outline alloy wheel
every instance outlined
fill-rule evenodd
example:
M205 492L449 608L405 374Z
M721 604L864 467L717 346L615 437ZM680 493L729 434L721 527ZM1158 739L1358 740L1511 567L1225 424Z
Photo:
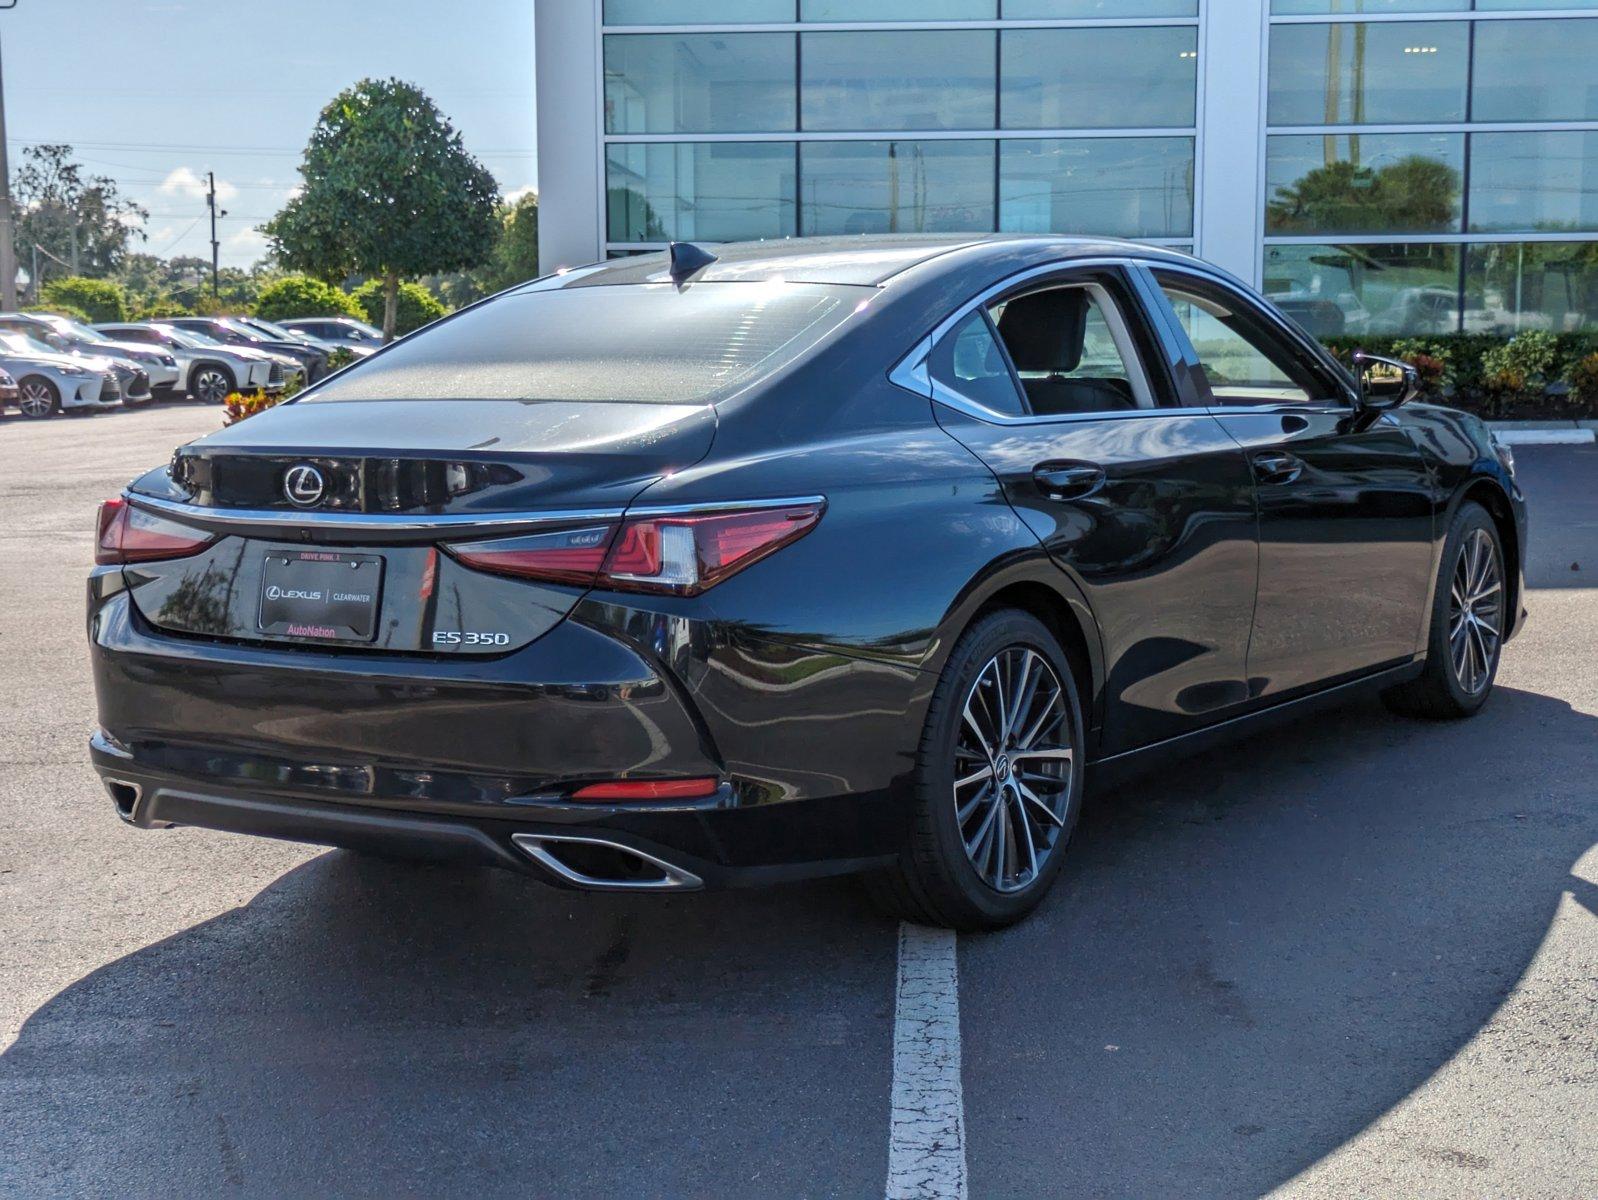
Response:
M19 394L19 406L23 415L32 418L40 418L50 415L55 405L55 397L48 384L38 380L30 380L22 385Z
M1502 575L1495 544L1487 530L1471 529L1461 546L1452 579L1449 614L1449 644L1451 664L1458 684L1470 695L1479 695L1489 685L1501 646L1503 599Z
M197 398L206 403L219 404L225 400L229 390L228 380L219 370L203 370L193 383L193 391Z
M1051 663L1036 651L1023 645L1000 650L979 672L966 697L954 752L952 796L960 833L969 860L985 883L1000 893L1018 892L1033 882L1055 848L1069 812L1072 784L1071 722L1065 692Z

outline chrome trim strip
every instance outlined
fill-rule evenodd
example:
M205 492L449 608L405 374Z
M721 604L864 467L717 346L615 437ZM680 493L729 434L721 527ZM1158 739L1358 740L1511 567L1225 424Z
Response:
M468 534L559 524L619 520L625 510L621 508L597 510L561 510L484 514L443 514L419 515L345 512L322 510L257 510L204 507L126 492L123 497L137 507L191 523L229 528L308 528L333 532L388 533L444 531Z
M649 505L588 510L547 510L483 514L449 514L415 515L291 509L275 510L226 509L197 506L124 491L123 496L136 507L193 524L231 528L315 529L320 531L377 534L442 532L455 535L474 536L551 526L617 521L624 516L663 516L779 508L804 505L825 505L827 499L821 495L744 500L712 501L672 505Z
M703 887L703 880L695 874L648 853L620 843L600 838L581 836L519 833L512 836L512 842L536 861L572 884L589 890L608 891L648 891L691 890ZM663 879L638 881L609 880L587 875L563 863L546 848L546 844L582 844L602 847L620 852L660 870L665 875Z
M630 507L625 511L628 518L639 516L664 516L751 510L771 509L809 505L826 505L826 498L821 495L749 500L702 502L673 505L643 505Z

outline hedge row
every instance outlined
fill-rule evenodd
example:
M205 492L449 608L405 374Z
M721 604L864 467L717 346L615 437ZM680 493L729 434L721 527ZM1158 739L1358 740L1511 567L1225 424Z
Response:
M1427 396L1491 419L1598 419L1598 331L1556 334L1528 330L1512 337L1490 334L1458 334L1411 337L1338 336L1322 339L1325 345L1346 364L1356 348L1406 361L1418 368Z

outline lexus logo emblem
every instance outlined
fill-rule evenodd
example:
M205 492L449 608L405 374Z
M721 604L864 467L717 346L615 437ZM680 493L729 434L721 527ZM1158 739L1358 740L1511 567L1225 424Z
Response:
M312 507L321 502L326 493L326 483L322 472L314 465L302 463L292 467L285 473L283 489L288 501L298 507Z

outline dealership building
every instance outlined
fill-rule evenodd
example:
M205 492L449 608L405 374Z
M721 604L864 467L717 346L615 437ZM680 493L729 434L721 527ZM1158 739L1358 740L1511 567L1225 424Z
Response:
M707 242L816 235L985 231L1114 235L1190 250L1266 290L1322 334L1479 332L1598 327L1598 3L1567 0L538 0L536 13L541 253L546 269L661 248L672 239Z

